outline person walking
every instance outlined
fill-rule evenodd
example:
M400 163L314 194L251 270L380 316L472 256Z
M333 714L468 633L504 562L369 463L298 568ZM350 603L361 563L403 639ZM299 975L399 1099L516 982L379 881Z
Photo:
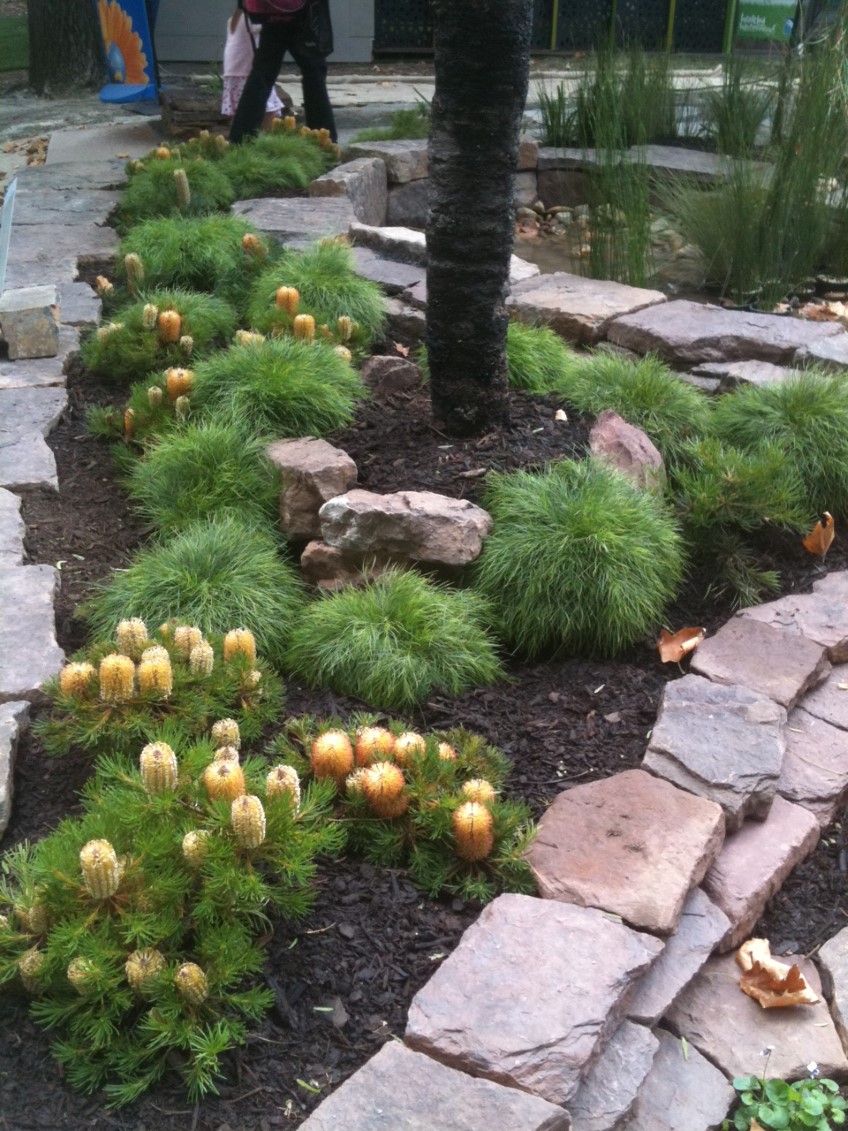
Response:
M333 39L328 0L306 0L298 6L298 0L238 0L248 17L261 25L253 62L237 107L230 133L230 141L236 144L258 133L263 119L267 100L276 80L286 52L290 53L301 73L306 127L314 129L327 129L333 142L337 140L335 120L326 85L327 69L326 57L333 51Z
M223 58L223 82L221 112L232 121L253 63L255 44L259 29L251 29L241 8L237 8L228 23ZM272 86L260 126L262 130L270 130L284 105Z

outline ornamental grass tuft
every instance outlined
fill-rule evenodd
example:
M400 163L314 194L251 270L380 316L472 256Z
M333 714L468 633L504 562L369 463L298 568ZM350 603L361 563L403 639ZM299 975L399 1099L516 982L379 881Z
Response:
M127 233L133 225L150 218L174 215L197 216L228 209L235 198L232 182L218 163L211 163L202 159L186 160L179 158L149 158L142 169L132 176L123 193L115 219L118 232ZM174 173L180 169L185 170L190 192L190 202L181 205Z
M394 568L373 579L365 589L351 587L321 598L307 609L292 635L286 658L288 668L312 686L326 687L381 708L408 709L435 692L455 696L468 688L493 683L502 673L493 644L483 627L487 617L486 605L477 594L467 591L452 591L413 572Z
M229 177L237 199L243 200L291 189L304 190L312 180L320 176L330 168L334 160L331 152L320 146L314 138L283 130L276 130L258 137L247 144L229 146L222 156L219 167Z
M484 502L495 523L476 570L476 585L497 611L496 624L506 641L521 655L534 658L558 654L613 656L656 627L664 608L675 597L683 569L682 542L671 514L653 493L642 491L618 473L591 459L582 462L560 461L541 474L519 473L492 475Z

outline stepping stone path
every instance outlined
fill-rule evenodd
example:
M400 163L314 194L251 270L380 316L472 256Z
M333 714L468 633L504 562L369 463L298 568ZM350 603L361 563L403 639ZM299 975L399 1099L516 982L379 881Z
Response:
M732 1076L749 1072L798 1078L815 1059L823 1075L848 1073L842 1041L848 1040L848 927L821 948L820 962L835 1023L826 1004L766 1012L739 991L735 956L716 956L746 938L769 898L807 854L848 790L848 572L816 581L812 592L747 610L702 644L691 660L691 675L669 685L643 768L563 792L546 813L529 855L543 898L504 894L489 905L411 1003L405 1043L390 1042L314 1111L303 1128L369 1131L442 1127L462 1131L706 1131L719 1125L733 1101ZM31 483L57 489L55 464L44 439L65 408L64 369L81 327L97 324L100 300L77 276L80 269L108 271L117 237L104 223L127 177L121 160L61 163L21 170L6 287L55 286L62 320L57 358L0 363L0 782L0 835L9 817L16 746L35 702L64 659L56 643L52 602L59 576L51 566L25 564L19 495ZM765 368L813 360L848 367L848 334L838 326L665 300L649 293L648 306L628 288L597 290L550 276L513 285L516 310L558 287L543 317L586 341L600 336L640 353L651 350L681 366L706 365L692 380L715 383L785 379L785 371ZM234 210L295 247L322 236L351 233L358 269L387 293L390 327L421 335L426 251L423 233L359 224L348 197L239 202ZM380 370L374 382L416 378ZM820 986L814 964L801 963L811 985ZM409 164L409 180L421 177L420 165ZM768 1044L775 1048L767 1065L760 1053ZM758 765L741 765L755 750ZM514 278L528 267L513 261Z
M530 279L514 286L507 304L512 314L531 325L546 323L564 338L579 344L594 344L604 337L613 320L625 313L667 303L663 292L559 272Z

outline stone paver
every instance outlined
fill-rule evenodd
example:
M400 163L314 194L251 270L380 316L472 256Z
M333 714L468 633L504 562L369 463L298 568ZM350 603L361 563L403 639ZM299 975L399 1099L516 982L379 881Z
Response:
M542 894L546 898L596 908L618 915L634 926L667 935L676 929L689 890L698 885L722 846L725 828L723 812L717 804L694 796L641 770L630 770L590 784L573 787L559 795L540 820L537 836L526 853Z
M831 725L799 707L790 712L785 733L786 750L777 791L789 801L799 804L815 815L822 827L828 825L834 818L848 788L848 732Z
M667 939L663 952L638 985L627 1014L632 1020L654 1026L664 1015L677 996L696 975L730 927L728 918L699 887L689 892L676 932Z
M693 372L695 376L719 379L721 391L729 391L740 385L751 385L760 386L784 381L795 375L795 371L791 367L778 365L767 361L751 360L717 363L706 363L697 367Z
M385 164L389 183L394 184L401 184L428 177L428 148L426 140L413 140L393 140L353 143L346 149L346 159L361 158L378 158Z
M812 715L841 729L848 730L848 664L841 664L834 667L826 679L804 697L803 708Z
M426 269L423 265L417 265L398 262L384 257L367 247L353 246L352 252L358 274L378 284L386 294L399 295L423 279Z
M118 191L109 192L97 189L87 192L34 187L21 191L16 197L14 213L14 226L23 225L42 224L49 220L58 220L69 225L84 224L104 224L110 214L118 205L121 195Z
M385 222L388 196L385 164L377 158L362 157L338 166L310 183L309 190L310 197L345 197L350 201L357 219L365 224L378 225Z
M603 337L612 321L623 314L666 303L666 296L659 291L632 287L619 283L556 272L515 284L508 300L508 306L513 316L531 324L545 323L566 339L582 344L593 344Z
M621 1021L635 979L648 968L663 947L659 940L632 930L597 911L509 893L496 898L465 933L458 946L411 1002L405 1041L449 1065L539 1095L555 1103L567 1103Z
M645 1027L625 1020L618 1029L596 1063L585 1077L577 1093L567 1105L572 1118L573 1131L612 1131L619 1126L620 1121L633 1110L639 1090L651 1069L659 1044L657 1038Z
M771 1047L767 1070L769 1076L792 1080L807 1077L807 1064L815 1061L823 1077L841 1076L848 1071L848 1064L826 1004L823 1000L814 1005L766 1010L739 989L740 969L733 954L710 959L701 972L670 1009L666 1020L672 1029L683 1036L730 1078L737 1075L761 1074L765 1067L764 1048ZM797 963L807 981L816 993L821 993L821 983L813 962L796 956L781 956L780 962Z
M346 235L352 223L357 219L352 203L347 198L331 197L308 199L299 198L283 199L265 198L235 202L232 210L234 214L243 216L252 222L259 231L285 244L292 239L305 238L312 240Z
M567 1111L541 1098L457 1071L394 1041L388 1041L379 1052L321 1104L302 1125L302 1131L484 1131L500 1129L512 1131L567 1131L571 1126Z
M666 304L658 305L619 317L609 325L607 335L610 341L642 354L653 353L674 364L688 365L701 363L756 359L781 364L791 363L799 349L840 335L848 341L848 333L837 323L817 323L794 318L734 310L683 300L676 300Z
M59 287L59 304L62 323L66 326L93 327L100 323L102 311L102 301L94 289L87 283L80 281L73 282L60 282Z
M426 238L424 232L411 228L400 226L386 226L382 227L367 225L357 222L350 225L349 233L352 243L384 255L388 258L399 262L421 266L426 266Z
M58 350L59 316L57 287L52 284L32 287L7 289L0 296L0 326L10 360L56 357Z
M71 162L22 168L17 173L18 190L23 193L31 191L36 192L51 189L59 192L86 193L95 188L102 190L119 190L127 183L126 159L113 158L108 160L92 159L82 159ZM80 158L80 151L78 147L75 154Z
M21 565L23 560L23 540L25 533L25 528L21 513L21 501L18 496L4 488L0 488L0 566L13 565Z
M766 818L774 797L784 756L786 711L774 701L745 687L714 683L697 675L691 674L666 684L657 718L643 762L644 768L682 788L721 805L724 811L728 833L738 830L747 817Z
M0 486L17 489L36 487L58 488L55 458L45 439L57 422L67 403L67 394L63 388L14 388L0 390Z
M56 642L53 600L60 579L57 570L49 565L0 566L0 589L3 599L0 609L0 702L25 699L32 701L41 700L44 682L57 674L64 660L64 654Z
M59 387L66 385L64 368L68 354L79 349L79 331L72 326L62 326L59 331L58 346L58 353L55 357L26 360L22 359L13 362L0 359L0 391L7 389L18 389L54 386Z
M821 946L816 957L821 974L824 995L830 1004L830 1010L844 1050L848 1053L848 926L843 929Z
M618 1131L710 1131L719 1126L727 1114L735 1098L735 1092L725 1076L694 1048L684 1049L680 1040L666 1030L657 1030L659 1046L652 1068L639 1093L635 1114L621 1125Z
M792 594L776 600L742 610L737 616L764 622L783 631L800 635L826 648L829 661L835 664L848 661L848 573L841 570L814 584L814 593Z
M736 947L746 940L769 900L780 888L786 877L815 847L821 831L816 817L806 809L791 803L778 795L774 801L767 820L763 822L747 822L742 829L728 837L720 854L704 878L703 889L728 917L732 926L719 945L723 951Z
M733 618L699 646L691 661L691 671L718 683L746 687L763 694L790 710L803 695L822 681L831 669L824 647L802 637L788 633L752 618Z
M800 348L795 355L796 364L827 369L836 372L844 372L848 367L848 336L842 335L813 342Z
M96 261L111 261L120 241L114 229L91 222L69 225L63 224L58 216L53 223L32 224L19 227L13 224L9 256L9 264L28 262L51 264L65 257L74 257L79 261L87 258ZM7 286L18 285L7 282Z
M11 816L14 785L14 774L16 753L19 738L28 725L31 703L19 700L0 704L0 838L2 838Z
M350 489L357 481L357 466L347 453L321 439L308 437L299 439L276 441L267 448L268 458L281 470L280 529L289 536L315 538L320 534L319 510L324 503Z

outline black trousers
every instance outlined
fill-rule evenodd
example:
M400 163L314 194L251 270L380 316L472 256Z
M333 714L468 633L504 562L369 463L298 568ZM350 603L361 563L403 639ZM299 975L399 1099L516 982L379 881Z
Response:
M298 46L300 18L289 21L270 21L262 25L252 67L244 87L231 127L230 140L235 143L258 133L265 111L265 105L277 78L286 52L290 53L301 73L306 124L311 129L327 128L333 141L337 140L335 121L326 86L327 64L322 56L300 50Z

